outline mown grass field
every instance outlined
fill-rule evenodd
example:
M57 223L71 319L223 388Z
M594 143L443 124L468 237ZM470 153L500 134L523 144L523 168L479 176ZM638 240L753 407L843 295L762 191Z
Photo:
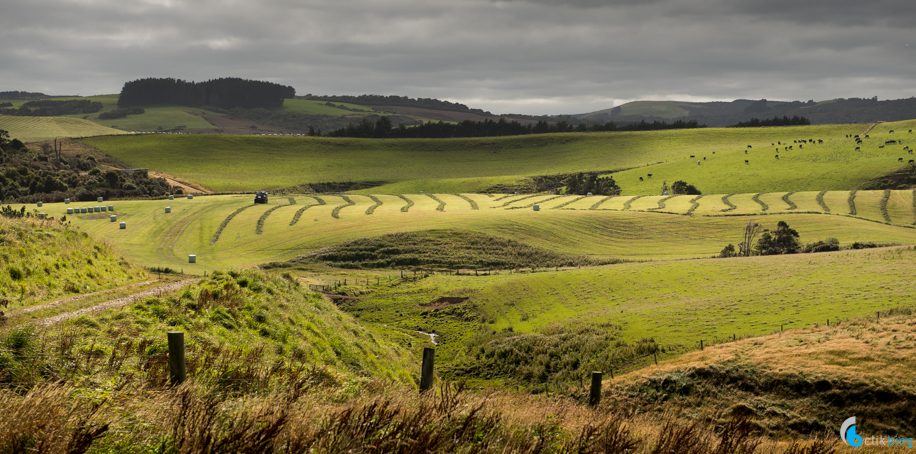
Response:
M670 131L607 133L579 133L473 139L401 140L343 139L300 137L213 136L143 136L90 138L83 141L135 167L147 167L196 182L217 191L273 189L318 182L382 182L381 186L362 191L368 193L451 192L480 192L500 184L514 184L533 176L581 172L612 171L624 195L661 195L662 181L686 180L707 194L796 191L849 190L901 166L914 156L902 148L916 143L916 136L903 132L913 128L915 121L878 124L858 152L854 141L845 135L863 133L870 125L834 125L774 128L717 128ZM800 146L792 141L820 139L825 142ZM776 152L775 142L793 146L794 150ZM879 149L890 137L903 142Z
M69 137L79 138L80 137L129 134L124 131L103 126L96 123L78 118L60 117L21 117L0 115L0 129L9 131L11 139L18 139L24 142L31 142L49 140L56 138Z
M800 208L791 211L782 201L782 193L766 194L758 198L768 204L767 212L752 198L757 194L737 194L728 199L737 209L724 213L723 195L707 195L692 205L693 195L664 199L665 209L653 211L665 197L601 197L462 194L477 205L476 211L468 200L453 194L362 195L304 195L272 196L267 205L253 205L251 195L198 196L193 199L106 202L115 206L118 222L110 222L108 213L69 215L68 219L85 232L112 243L142 265L201 271L286 260L334 244L392 233L440 229L469 230L508 239L561 254L606 259L650 260L679 259L716 256L726 244L739 242L745 224L754 220L771 229L782 219L800 232L802 244L834 237L847 246L854 242L916 244L913 191L892 191L886 205L892 223L885 223L880 208L885 191L856 191L857 217L848 215L849 191L827 192L823 198L831 213L825 213L815 200L819 192L797 192L788 197ZM93 206L97 203L47 204L41 210L56 218L65 215L67 207ZM187 264L187 255L196 253L198 264ZM543 201L540 212L525 207ZM119 221L127 222L127 230L118 229ZM172 213L163 212L168 205Z

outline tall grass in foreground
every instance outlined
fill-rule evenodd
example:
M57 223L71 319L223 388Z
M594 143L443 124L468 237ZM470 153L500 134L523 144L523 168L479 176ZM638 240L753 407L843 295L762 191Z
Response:
M750 420L737 415L718 428L686 421L671 413L653 417L627 415L605 406L594 410L559 400L545 400L501 393L469 394L459 386L444 386L423 396L378 382L362 396L343 402L331 402L310 391L308 384L264 397L237 398L207 391L193 382L173 389L135 391L113 395L100 403L85 398L68 385L52 384L36 387L23 395L3 390L0 405L0 452L30 452L297 453L669 453L681 454L831 453L836 442L817 438L797 443L778 443L753 437Z

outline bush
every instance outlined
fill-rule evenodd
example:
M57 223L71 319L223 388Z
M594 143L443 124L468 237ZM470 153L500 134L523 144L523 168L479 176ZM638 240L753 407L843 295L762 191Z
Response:
M807 253L828 252L833 251L837 251L840 249L839 240L835 238L829 238L826 240L817 242L806 245L802 250L802 252Z
M672 194L677 195L701 195L701 193L696 187L681 180L677 180L671 187Z

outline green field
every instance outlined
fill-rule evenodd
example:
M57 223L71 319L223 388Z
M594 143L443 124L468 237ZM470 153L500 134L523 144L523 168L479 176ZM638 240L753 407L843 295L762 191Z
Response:
M753 219L772 229L781 219L800 232L802 244L834 237L846 246L854 242L916 244L913 191L892 191L886 205L892 223L885 223L881 209L884 191L857 191L857 217L848 215L849 191L827 192L823 198L831 213L824 213L816 201L818 192L798 192L788 198L800 208L791 211L782 202L782 194L767 194L758 198L770 206L766 213L753 199L754 194L739 194L728 198L738 209L723 213L722 195L708 195L699 200L692 216L684 216L693 207L691 195L667 198L665 210L651 210L664 197L595 197L527 195L494 197L481 194L464 194L478 205L476 211L466 199L452 194L434 194L444 205L440 212L439 202L426 194L374 195L381 205L366 195L348 195L351 205L339 195L320 195L322 206L310 195L290 195L296 203L292 205L286 196L272 196L269 204L252 206L252 195L199 196L190 200L112 201L119 221L127 222L128 229L120 230L107 213L70 215L67 219L86 232L110 242L142 265L201 271L286 260L334 244L391 233L441 229L469 230L508 239L562 254L607 259L651 260L707 257L716 256L725 245L738 243L744 226ZM93 206L97 203L47 204L41 209L53 216L63 216L67 207ZM186 264L189 253L198 255L197 265ZM539 202L541 211L521 207ZM164 213L165 206L171 207L172 213ZM629 201L630 211L621 211Z
M59 117L21 117L0 115L0 129L9 131L11 138L27 142L50 140L57 138L68 137L76 138L80 137L129 134L127 132L103 126L93 122L77 118Z
M848 190L902 166L898 159L913 157L902 148L915 140L908 134L889 134L889 129L911 130L916 121L879 124L858 152L853 141L844 136L863 132L870 125L837 125L773 128L733 128L643 132L558 134L475 139L401 140L347 139L295 137L215 136L146 136L90 138L83 141L135 167L150 168L196 182L217 191L273 189L317 182L382 182L381 186L363 192L379 193L436 192L479 192L500 184L515 184L531 176L621 170L613 175L626 195L660 195L663 181L686 180L705 193L716 194L787 191ZM791 143L794 151L780 151L777 161L774 142ZM823 144L807 144L799 151L796 139L823 139ZM888 138L904 141L900 144L878 148Z

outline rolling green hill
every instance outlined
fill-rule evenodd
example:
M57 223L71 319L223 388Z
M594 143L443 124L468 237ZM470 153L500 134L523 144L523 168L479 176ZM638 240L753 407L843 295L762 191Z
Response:
M836 237L843 245L859 242L916 244L913 191L890 191L885 203L885 191L857 191L853 201L857 215L849 215L850 191L824 192L822 199L829 213L817 202L819 192L777 193L761 195L755 198L768 205L766 212L754 199L758 194L738 194L727 198L736 208L730 212L721 195L707 195L692 203L694 196L662 197L598 197L527 195L497 197L479 194L346 195L307 195L273 196L267 205L253 205L251 195L200 196L190 199L113 202L118 221L127 222L127 230L119 230L117 222L109 222L109 213L69 215L68 219L85 232L111 242L137 262L149 266L167 266L196 272L285 260L335 244L398 232L453 229L484 233L568 256L588 256L598 259L677 259L715 256L727 243L737 244L748 221L762 222L767 229L783 219L800 232L803 244ZM64 215L67 207L86 207L95 203L46 204L43 210L53 216ZM188 254L197 254L197 265L187 264ZM798 207L793 210L784 202L783 195ZM538 203L541 211L526 206ZM891 223L884 222L885 210ZM172 213L163 212L167 205Z
M80 137L129 134L128 132L103 126L93 122L77 118L61 117L21 117L0 115L0 129L9 131L11 138L18 139L24 142L31 142L49 140L61 137Z
M383 193L432 192L479 192L498 185L522 185L531 176L621 170L613 175L626 195L660 195L662 181L686 180L705 193L847 190L856 188L868 180L898 168L913 156L902 148L916 143L916 137L902 131L911 130L916 121L878 124L859 151L847 135L863 133L870 125L838 125L776 128L712 129L611 133L577 133L477 139L399 140L343 139L299 137L209 136L146 136L90 138L83 141L135 167L146 167L200 183L216 191L273 189L320 182L381 182L381 186L361 192ZM823 143L801 145L793 142L799 139L822 139ZM890 137L904 142L879 148Z

